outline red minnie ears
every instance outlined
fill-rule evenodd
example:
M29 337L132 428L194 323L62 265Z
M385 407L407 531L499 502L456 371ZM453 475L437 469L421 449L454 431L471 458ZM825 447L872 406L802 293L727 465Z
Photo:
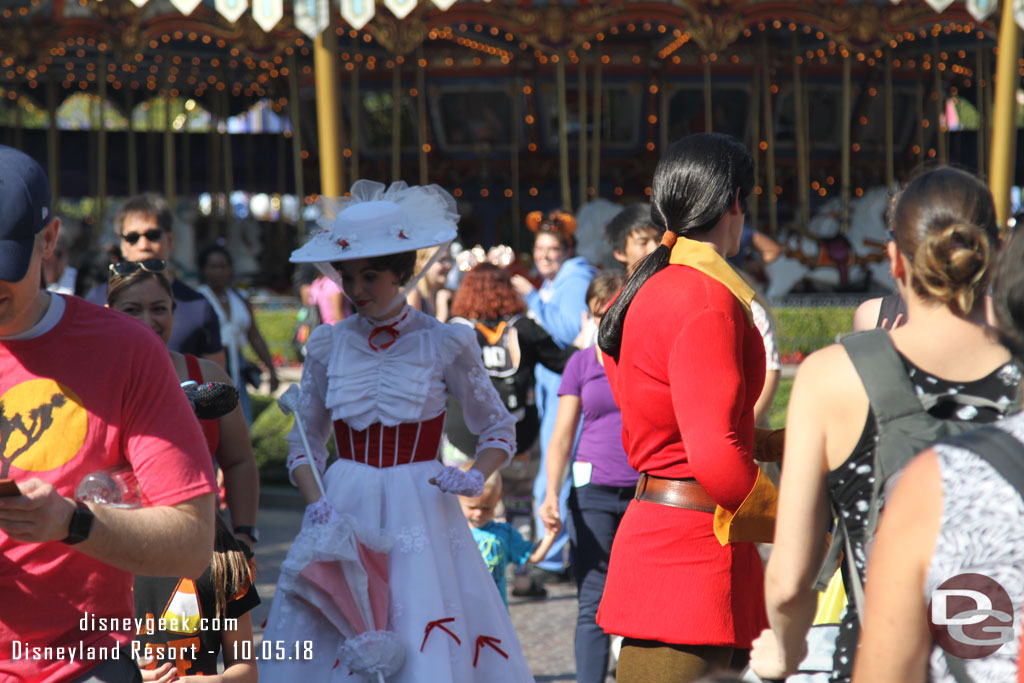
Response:
M545 219L542 211L534 211L527 214L525 221L526 225L530 231L536 233L542 230L550 230L558 233L567 238L573 235L577 227L577 223L575 217L570 213L556 209L550 212Z

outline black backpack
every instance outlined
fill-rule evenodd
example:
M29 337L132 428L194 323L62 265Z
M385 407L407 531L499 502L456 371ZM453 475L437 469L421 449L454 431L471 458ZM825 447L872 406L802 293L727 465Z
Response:
M521 363L522 355L515 327L516 322L523 316L516 315L507 320L498 322L493 328L482 322L476 322L460 317L452 318L449 322L474 328L482 353L483 364L506 408L519 420L521 410L528 404L529 377L517 381L517 373Z
M865 529L865 540L870 539L874 534L883 502L882 491L890 477L904 468L915 455L933 444L978 429L981 425L977 423L933 417L928 411L940 403L949 402L959 405L992 408L1004 416L1020 410L1020 393L1009 406L1000 405L991 400L966 394L918 395L907 374L905 367L886 330L874 329L845 336L840 340L859 376L867 394L877 427L877 437L872 469L874 480ZM859 618L864 604L863 589L853 558L852 546L842 514L837 514L837 530L818 583L827 582L835 568L840 550L845 547L849 578L848 590Z

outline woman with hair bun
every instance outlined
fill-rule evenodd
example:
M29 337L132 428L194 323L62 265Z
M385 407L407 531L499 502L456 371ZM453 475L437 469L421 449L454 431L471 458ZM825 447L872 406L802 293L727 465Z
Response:
M752 290L724 260L738 251L747 199L754 185L752 160L746 149L732 137L716 134L689 135L670 146L656 168L652 186L652 219L665 232L658 248L642 260L601 322L599 340L611 388L622 415L624 444L630 465L641 475L614 539L597 621L605 632L624 635L617 673L619 683L691 682L715 670L743 668L750 643L765 625L761 561L754 543L744 541L731 521L748 520L751 510L774 503L774 488L754 463L754 407L762 389L766 357L762 338L751 317Z
M1016 622L1024 593L1024 503L1017 488L997 469L973 450L940 443L920 454L905 470L890 496L875 539L869 566L872 579L866 591L865 624L854 673L854 681L886 683L920 680L941 681L1018 681L1019 637L998 643L987 656L956 661L944 653L930 637L928 596L950 578L965 574L981 574L1004 588L1009 604L994 600L993 609L1008 609ZM1000 251L992 296L997 335L1019 363L1024 362L1024 236L1017 235ZM1024 413L1018 412L984 431L1003 433L1020 443L1010 442L1020 458L1024 457ZM994 617L975 626L985 637L965 628L965 634L994 639L999 635ZM958 664L964 669L957 675L950 670Z
M833 513L840 517L849 539L856 576L845 562L843 568L848 597L865 578L866 555L870 542L870 506L876 475L875 455L882 399L913 392L934 419L985 424L1003 417L1019 394L1020 371L986 323L985 297L999 239L992 196L984 184L970 174L950 168L936 168L914 178L894 201L889 219L891 239L887 246L891 271L907 310L906 322L892 331L864 331L810 355L798 369L790 398L775 544L766 569L766 600L771 628L757 640L751 659L752 668L763 677L778 678L795 671L805 652L805 638L815 611L817 595L811 586L821 567ZM832 676L833 681L850 681L859 630L858 605L853 598L847 609L836 645ZM866 387L859 371L887 367L890 362L904 370L906 375L890 374ZM870 334L874 352L864 360L853 361Z

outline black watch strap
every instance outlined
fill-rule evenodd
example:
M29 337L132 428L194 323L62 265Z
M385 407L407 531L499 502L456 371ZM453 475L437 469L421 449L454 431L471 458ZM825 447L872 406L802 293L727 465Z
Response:
M233 531L236 535L243 534L247 535L252 538L254 542L259 542L259 530L254 526L240 525L234 527Z
M71 516L69 523L68 536L60 541L71 546L85 540L89 537L94 520L94 516L90 508L83 501L76 501L76 507Z

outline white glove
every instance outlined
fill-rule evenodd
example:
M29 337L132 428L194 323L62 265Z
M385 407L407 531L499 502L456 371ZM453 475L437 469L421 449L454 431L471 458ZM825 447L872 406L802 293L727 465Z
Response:
M325 499L321 499L307 506L304 514L303 525L310 524L315 525L326 524L336 520L340 517L334 507Z
M483 494L485 478L479 470L473 469L463 471L455 467L445 466L437 477L432 478L428 481L435 485L443 492L469 497L478 497Z

